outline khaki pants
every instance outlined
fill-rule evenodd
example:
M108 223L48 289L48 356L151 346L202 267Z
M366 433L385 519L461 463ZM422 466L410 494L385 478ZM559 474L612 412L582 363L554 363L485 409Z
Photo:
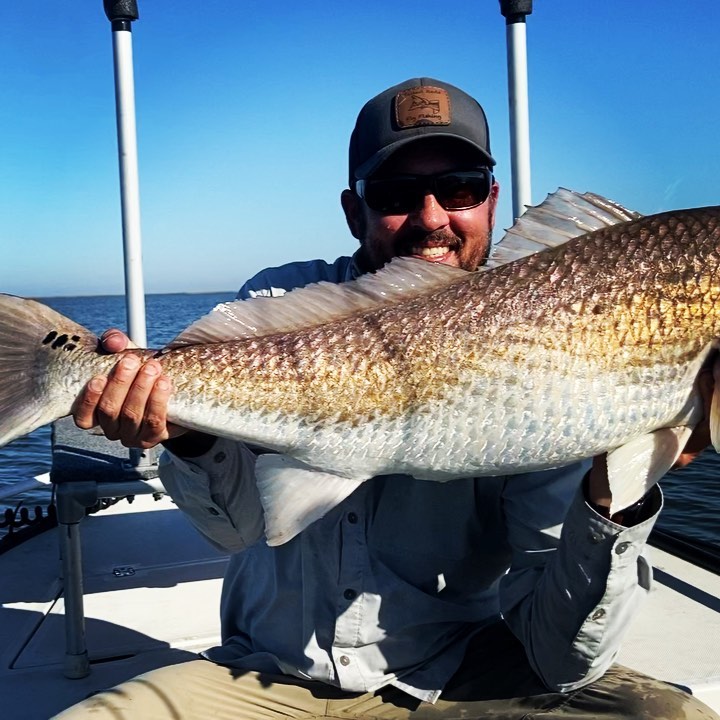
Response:
M423 703L392 687L372 693L347 693L319 682L304 681L286 676L228 669L205 660L196 660L152 671L90 698L57 716L63 720L86 718L116 720L190 720L210 718L221 720L266 720L272 718L376 718L425 720L486 718L496 720L524 720L552 718L594 720L719 720L719 716L684 691L616 665L599 680L579 690L567 694L547 692L527 664L522 646L501 623L484 631L470 647L462 666L448 684L441 698L434 705Z

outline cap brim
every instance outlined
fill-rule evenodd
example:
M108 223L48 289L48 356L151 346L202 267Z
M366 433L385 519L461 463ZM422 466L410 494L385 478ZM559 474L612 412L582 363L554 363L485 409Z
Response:
M482 159L489 167L493 167L496 163L493 157L487 153L487 151L477 144L462 136L446 132L438 132L434 133L426 133L398 140L391 144L384 147L355 169L355 180L366 179L371 175L400 148L415 142L432 138L444 138L455 139L472 148L480 155Z

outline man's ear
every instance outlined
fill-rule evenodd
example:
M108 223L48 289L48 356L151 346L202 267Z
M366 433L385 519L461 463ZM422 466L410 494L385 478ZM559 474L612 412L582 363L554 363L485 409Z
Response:
M358 240L362 240L364 224L363 215L363 204L361 199L356 193L346 188L341 194L341 203L349 229L353 236Z

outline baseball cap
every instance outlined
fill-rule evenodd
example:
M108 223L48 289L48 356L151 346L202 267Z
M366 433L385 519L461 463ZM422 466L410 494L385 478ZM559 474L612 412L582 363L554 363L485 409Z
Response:
M354 187L354 181L368 177L400 147L423 138L436 137L455 138L468 144L474 148L490 168L497 163L490 154L489 128L483 108L474 98L453 85L430 78L415 78L407 80L384 91L367 102L360 111L350 140L349 153L349 177L350 187Z

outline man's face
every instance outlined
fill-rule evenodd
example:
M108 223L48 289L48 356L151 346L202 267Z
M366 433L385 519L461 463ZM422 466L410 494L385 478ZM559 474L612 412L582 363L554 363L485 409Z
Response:
M349 225L354 235L360 239L368 269L377 269L396 256L410 256L475 271L487 258L493 226L499 186L494 182L488 199L480 205L466 210L449 211L444 209L429 191L413 210L402 214L383 213L370 209L363 200L349 191L343 193L343 205ZM387 178L403 174L426 175L472 169L474 163L468 161L469 151L460 144L440 143L428 140L410 144L399 150L385 162L373 178Z

